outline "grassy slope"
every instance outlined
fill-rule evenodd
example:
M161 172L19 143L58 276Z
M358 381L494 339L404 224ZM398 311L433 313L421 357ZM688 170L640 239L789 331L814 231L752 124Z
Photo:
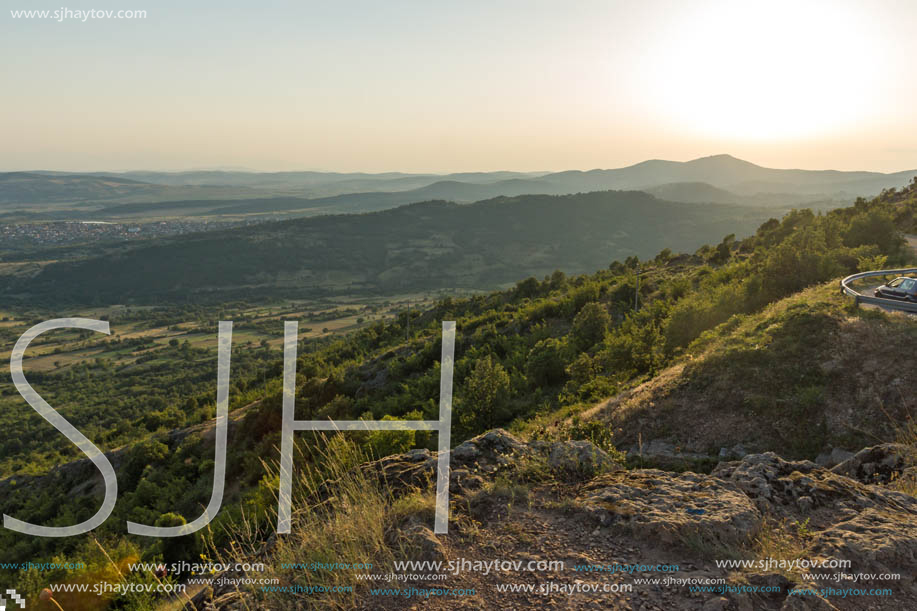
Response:
M751 315L735 317L701 337L689 348L687 358L640 386L605 403L594 415L614 428L616 440L623 448L661 438L686 451L716 455L720 448L742 443L748 450L775 451L785 456L811 459L834 446L854 451L877 441L891 440L917 410L917 403L912 392L917 378L908 349L917 342L917 326L911 316L850 308L850 300L840 296L835 282L807 289Z

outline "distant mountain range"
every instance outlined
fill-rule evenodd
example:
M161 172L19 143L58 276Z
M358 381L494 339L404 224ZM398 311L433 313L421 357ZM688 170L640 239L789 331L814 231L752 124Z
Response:
M114 176L150 183L177 186L243 186L258 189L300 191L302 196L309 198L353 193L418 191L417 195L424 197L438 196L457 201L476 201L484 197L535 193L560 194L611 189L624 190L644 190L671 183L705 183L741 196L754 196L764 193L823 195L868 196L890 186L902 186L917 174L917 170L888 174L860 171L855 172L770 169L727 155L717 155L684 162L651 160L620 169L539 173L493 172L439 175L427 174L352 174L305 172L256 173L232 172L197 172L175 173L134 172Z
M889 187L903 187L917 174L917 170L893 173L768 169L724 154L685 162L652 160L619 169L541 173L493 172L439 175L390 173L378 174L304 172L253 173L232 171L148 172L73 174L39 171L0 174L0 219L16 214L52 218L137 218L185 216L308 216L332 213L373 211L434 199L467 203L495 197L531 194L567 194L605 190L642 190L671 201L752 205L794 206L816 202L845 204L860 196L871 196Z
M247 227L97 247L84 258L50 264L34 277L0 277L0 294L30 302L126 303L198 302L237 298L293 297L365 294L393 294L442 288L487 289L512 283L531 275L541 277L557 269L570 273L593 271L634 254L647 259L665 248L691 253L704 243L719 242L726 233L749 234L774 213L775 208L665 202L643 192L606 191L562 196L537 195L505 197L464 205L439 201L409 205L374 213L323 216L263 223ZM53 253L47 258L62 259Z
M73 174L38 172L10 172L0 174L0 209L19 208L30 209L33 205L118 202L137 201L159 201L173 199L195 199L200 198L227 199L256 196L261 192L245 187L221 185L199 186L190 185L177 187L139 181L119 175Z

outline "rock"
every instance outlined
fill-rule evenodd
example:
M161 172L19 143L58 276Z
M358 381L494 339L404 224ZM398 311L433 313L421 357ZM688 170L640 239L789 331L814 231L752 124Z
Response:
M689 464L701 460L709 460L711 456L699 453L683 451L673 444L661 439L657 439L647 442L641 446L635 445L630 448L627 453L628 459L648 461L665 465L680 465Z
M810 543L809 557L843 559L851 562L850 569L829 572L872 573L901 573L901 580L895 582L896 592L917 596L917 498L879 486L866 484L838 473L845 470L867 480L877 475L883 477L902 464L901 450L889 444L864 450L832 470L823 469L807 461L786 461L771 453L747 456L743 461L718 465L712 475L732 482L748 496L763 513L808 524ZM823 601L806 596L806 603L816 606L791 608L826 608ZM837 582L824 582L824 586L839 587Z
M464 442L452 450L451 455L453 465L475 465L482 471L491 472L511 463L515 458L531 454L532 450L528 445L503 429L494 429Z
M461 491L475 491L481 489L485 482L484 478L472 472L465 468L459 468L450 470L450 490Z
M796 501L798 507L801 512L806 513L810 512L815 506L813 499L809 496L800 496Z
M399 529L396 535L404 549L413 560L433 562L445 560L446 555L443 545L432 531L426 526L419 524L415 524Z
M818 593L811 593L803 596L799 595L787 596L779 610L784 611L838 611L838 608L829 602Z
M719 450L719 460L731 460L740 459L749 454L742 444L737 444L730 448L723 447Z
M725 611L729 608L729 603L728 599L721 597L716 597L707 600L702 607L702 611Z
M815 461L816 464L823 467L833 467L853 457L855 453L838 448L833 448L830 453L825 453L819 454Z
M823 469L809 461L786 461L772 453L748 455L741 461L719 464L710 475L733 482L752 499L760 510L779 516L803 519L813 517L813 525L836 523L840 515L851 510L859 511L869 507L891 508L895 511L917 507L917 499L887 489L867 486L853 479L836 474L837 468L830 470ZM819 511L811 516L805 514L815 510Z
M917 453L906 445L888 443L866 448L848 458L831 469L834 473L847 476L868 484L879 483L887 483L907 469L917 464Z
M769 598L783 598L792 586L791 582L783 575L779 573L755 573L744 576L751 586L757 587L759 591L768 590L762 595Z
M422 486L426 484L430 477L435 477L436 458L428 449L415 449L403 454L388 456L361 466L364 472L368 474L373 474L384 480L389 487L399 489Z
M607 453L597 447L589 441L579 440L573 441L558 442L551 445L548 454L548 465L555 471L565 475L577 477L591 477L599 473L615 470L622 470L623 466L614 461Z
M834 525L818 533L813 548L815 554L826 557L851 560L851 567L840 572L868 574L901 573L901 580L894 582L893 586L899 595L906 592L913 596L917 595L917 583L914 578L917 573L917 503L912 503L909 511L894 511L890 508L872 507L865 509L852 518ZM858 588L860 583L887 584L881 587L888 587L888 581L858 581Z
M671 544L688 545L735 546L744 543L758 531L763 517L747 496L732 484L712 477L692 473L674 474L652 469L640 469L631 471L621 471L600 476L587 484L578 502L604 526L615 524L625 526L641 537Z

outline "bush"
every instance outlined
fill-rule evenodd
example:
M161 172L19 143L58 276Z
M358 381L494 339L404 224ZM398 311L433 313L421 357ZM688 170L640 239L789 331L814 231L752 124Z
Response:
M401 431L373 431L369 432L366 443L370 454L373 458L381 458L387 456L405 452L414 446L415 438L415 431L411 430L403 430ZM395 421L401 419L387 415L382 418L383 421ZM371 419L371 414L364 414L365 419Z
M507 408L510 394L510 378L501 364L488 355L476 362L473 370L463 383L461 406L459 410L459 419L462 425L471 432L480 432L494 427L508 418Z
M565 376L565 361L563 355L563 344L555 338L548 338L537 342L528 355L525 368L528 381L535 386L549 386L562 382Z
M609 314L602 305L596 302L585 304L573 320L572 336L576 348L583 351L587 350L603 339L611 321Z
M179 537L167 537L159 539L164 563L168 564L185 561L190 563L197 562L200 549L200 541L196 533ZM177 513L170 512L160 515L155 522L156 527L172 527L185 525L187 522L184 517Z

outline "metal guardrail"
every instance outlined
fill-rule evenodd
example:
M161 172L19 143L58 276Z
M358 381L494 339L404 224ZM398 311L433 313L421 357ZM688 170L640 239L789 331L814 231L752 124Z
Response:
M863 304L870 304L879 306L885 308L917 313L917 303L875 297L863 295L848 285L850 283L857 280L870 277L883 276L899 276L909 274L917 274L917 268L884 270L864 272L851 275L841 280L841 293L854 297L856 305Z

